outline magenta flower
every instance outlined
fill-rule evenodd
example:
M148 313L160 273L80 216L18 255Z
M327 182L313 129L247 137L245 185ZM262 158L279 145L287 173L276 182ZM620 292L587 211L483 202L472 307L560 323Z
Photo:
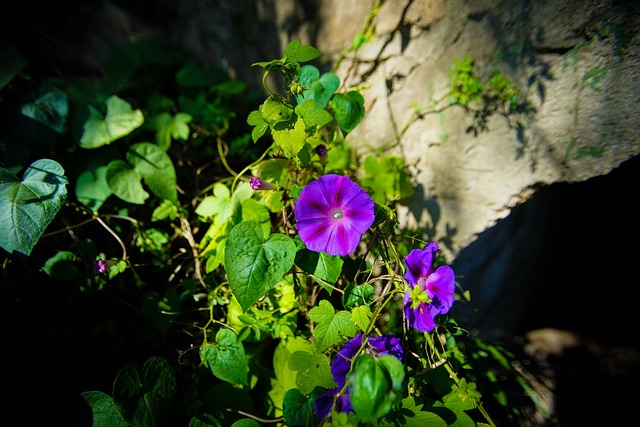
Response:
M325 252L331 255L345 256L356 249L362 236L373 223L375 217L373 199L356 183L351 181L349 177L332 174L327 174L305 186L296 202L295 209L296 226L301 239L309 250L316 252Z
M254 190L270 190L275 189L274 185L257 177L254 176L250 178L250 187Z
M339 385L335 388L329 389L317 398L314 404L314 411L320 419L325 418L334 409L338 412L353 412L348 390L339 395L346 383L347 377L358 351L362 347L363 335L359 334L346 343L338 353L331 366L331 371L335 382ZM370 337L364 350L360 354L367 353L375 357L386 355L391 355L402 361L403 355L403 351L400 338L397 338L390 335L384 335L377 337Z
M404 314L410 326L424 332L428 332L436 327L435 317L440 314L446 314L455 300L455 278L453 270L448 266L443 265L434 270L435 256L439 248L436 242L431 242L426 245L423 250L415 249L411 251L405 259L407 270L404 276L410 287L404 294Z
M95 273L99 274L103 274L107 272L112 265L114 265L114 261L110 260L95 260L93 264L93 269Z

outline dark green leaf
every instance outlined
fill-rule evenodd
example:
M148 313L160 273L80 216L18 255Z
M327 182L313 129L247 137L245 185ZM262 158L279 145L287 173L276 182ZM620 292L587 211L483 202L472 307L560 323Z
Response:
M335 94L331 102L331 107L334 113L335 119L345 135L352 131L360 122L364 116L364 100L361 94L352 90L346 94Z
M113 390L113 400L124 418L133 426L155 427L163 425L173 406L176 394L176 380L174 371L166 359L159 357L152 357L146 361L141 372L133 365L129 365L119 372L114 383Z
M71 280L77 277L78 273L78 270L75 264L77 258L72 252L66 251L62 251L47 260L42 268L44 272L53 278L59 280Z
M91 410L92 418L91 422L92 427L129 427L129 425L119 412L117 407L110 396L102 392L96 391L89 391L81 394L82 399L88 404Z
M286 392L283 401L283 415L287 426L298 426L313 427L315 416L313 412L313 403L295 387Z
M243 344L238 339L235 333L228 329L224 328L219 330L216 336L216 343L212 344L205 344L200 350L200 356L205 366L207 366L216 377L235 385L248 385L248 367Z

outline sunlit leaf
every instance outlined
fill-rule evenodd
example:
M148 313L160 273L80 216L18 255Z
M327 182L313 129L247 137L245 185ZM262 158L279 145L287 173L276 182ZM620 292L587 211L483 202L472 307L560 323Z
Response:
M132 145L126 153L127 160L135 167L136 171L140 174L151 191L160 199L167 199L177 204L177 181L175 169L172 161L168 154L155 144L147 142L143 142Z
M305 125L303 119L299 117L296 121L293 128L287 128L280 130L272 129L272 132L274 140L280 148L282 148L288 158L294 158L303 147L306 139Z
M141 182L142 177L136 169L128 163L121 160L113 160L108 165L105 175L106 181L113 194L127 202L137 204L144 204L149 195L144 189Z
M103 118L101 114L90 106L90 116L84 125L84 132L80 141L80 147L90 149L97 148L110 143L127 135L144 123L144 116L140 110L133 110L129 103L115 95L107 99L106 103L107 109L106 117Z
M287 46L285 50L285 59L291 62L307 62L317 58L323 54L314 47L306 45L301 45L301 41L297 39L293 39Z
M351 314L352 319L357 326L360 330L365 331L369 323L372 316L371 309L366 305L362 305L353 308Z
M297 371L296 384L301 393L306 394L310 393L315 387L332 388L337 386L332 376L330 362L327 356L321 353L309 353L305 351L296 351L291 354L288 363L289 368L294 371Z
M0 225L0 246L10 253L16 250L28 256L46 229L58 213L66 199L67 193L66 185L68 181L60 164L55 161L47 159L41 159L32 163L23 174L22 180L6 169L0 168Z
M81 173L76 180L75 194L79 202L83 204L92 211L95 212L100 208L109 196L113 194L106 180L106 176L107 166L100 166L94 171L88 170Z
M351 132L360 122L364 116L364 100L361 94L355 91L351 91L346 94L335 94L331 102L331 107L333 111L335 119L345 135Z
M316 103L312 98L304 101L301 105L296 106L295 113L302 117L307 128L311 128L315 126L323 126L331 122L334 118L326 110L316 107Z
M319 341L323 345L330 346L336 344L342 337L351 338L355 336L357 332L356 326L351 318L351 313L345 310L336 312L330 302L326 300L321 300L317 306L312 308L309 312L309 316L313 321L318 323L314 329L313 334Z
M244 312L275 286L284 275L292 267L295 255L296 245L289 236L277 233L265 238L260 224L252 221L242 221L231 230L226 244L224 265L227 270L229 285Z

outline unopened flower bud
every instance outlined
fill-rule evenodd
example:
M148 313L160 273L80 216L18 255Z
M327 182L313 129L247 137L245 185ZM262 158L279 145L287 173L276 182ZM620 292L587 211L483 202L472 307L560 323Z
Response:
M318 155L320 160L323 164L327 162L328 151L326 145L322 144L319 145L314 148L317 155Z
M93 268L94 272L98 274L102 274L106 273L109 269L109 268L115 264L115 262L111 260L96 260L93 264Z
M253 190L271 190L275 188L276 187L272 184L266 181L264 181L259 178L254 176L250 178L250 185Z

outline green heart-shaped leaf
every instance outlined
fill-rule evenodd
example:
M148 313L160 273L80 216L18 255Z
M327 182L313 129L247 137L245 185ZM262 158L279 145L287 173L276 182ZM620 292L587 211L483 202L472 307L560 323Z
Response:
M22 181L7 169L0 168L0 225L0 246L8 252L18 251L28 256L48 226L55 217L66 199L67 194L66 185L68 181L64 174L62 166L53 160L42 159L32 163L24 173Z
M155 356L146 361L141 372L133 365L129 365L120 371L114 383L113 390L113 400L123 418L132 426L146 426L153 427L162 425L165 421L172 408L175 399L177 387L175 373L166 359Z
M110 162L105 173L105 178L108 185L113 194L127 202L137 204L144 204L149 195L144 189L141 182L142 178L139 172L132 166L126 162L117 159Z
M129 134L144 123L144 116L140 110L133 110L130 104L117 96L113 95L107 99L106 103L107 109L107 115L103 118L100 112L90 106L90 116L84 125L84 132L80 141L80 147L88 149L97 148L121 138Z
M216 335L216 344L205 344L200 351L200 356L205 366L209 368L216 377L235 385L248 385L248 375L249 369L242 342L238 340L236 334L232 331L228 329L220 329Z
M110 395L97 391L89 391L81 394L82 399L90 406L92 418L92 427L128 427L129 425L120 414Z
M131 146L127 152L127 159L136 169L154 194L161 199L167 199L177 204L177 190L176 183L177 181L175 169L172 161L168 154L155 144L147 142L141 142Z
M364 100L361 94L352 90L346 94L335 94L331 102L331 107L334 113L334 116L340 128L341 128L345 135L352 131L360 122L364 116Z
M265 240L261 225L253 221L243 221L235 226L230 233L226 244L225 255L225 265L230 286L233 293L244 312L275 286L284 275L292 267L296 251L296 246L293 240L286 235L277 233L270 236Z

